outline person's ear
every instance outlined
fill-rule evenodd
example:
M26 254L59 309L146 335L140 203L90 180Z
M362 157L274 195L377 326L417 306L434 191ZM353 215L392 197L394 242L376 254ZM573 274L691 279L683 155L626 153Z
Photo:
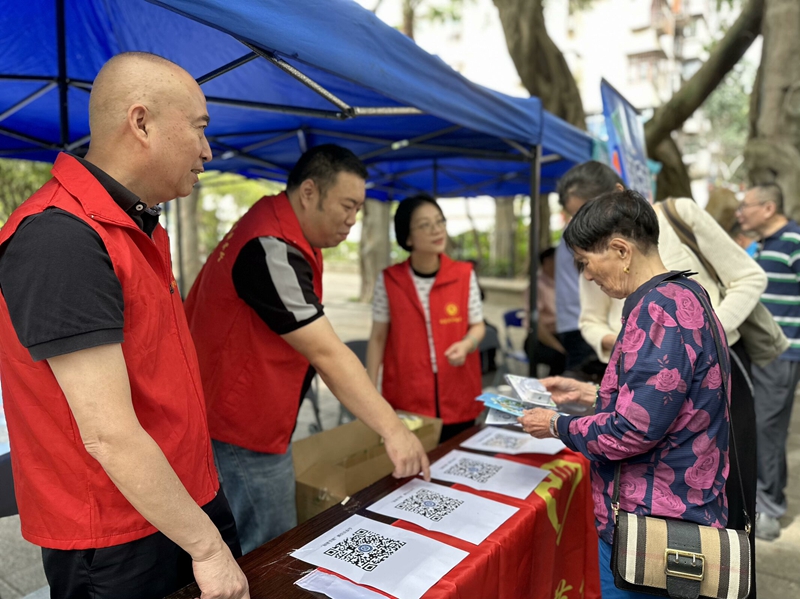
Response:
M609 242L609 250L622 261L629 261L631 254L631 243L625 239L616 237Z
M319 195L319 191L314 181L310 178L305 180L298 186L298 194L301 205L306 211L313 207L316 207Z
M151 142L151 132L149 129L152 119L152 115L144 105L140 104L134 104L128 109L127 116L127 125L133 134L136 140L145 147L149 147Z
M621 184L620 183L616 183L615 186L615 191L620 192L621 192L625 191L625 187Z

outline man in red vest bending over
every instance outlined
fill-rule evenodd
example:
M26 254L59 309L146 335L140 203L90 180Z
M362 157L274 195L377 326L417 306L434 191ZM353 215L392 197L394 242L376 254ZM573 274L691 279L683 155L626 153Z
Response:
M219 484L213 462L197 358L172 272L166 231L158 224L158 204L189 194L211 153L203 132L209 120L203 92L191 76L175 64L149 53L125 53L112 58L96 77L89 101L91 144L85 160L61 153L52 168L53 178L12 214L0 233L0 369L23 537L43 548L43 562L53 598L64 599L152 599L164 597L196 579L204 597L249 598L246 579L233 558L240 551L232 516Z
M199 356L215 458L236 522L244 554L296 525L295 485L290 443L301 402L316 370L338 399L358 418L383 437L397 478L417 475L421 470L429 478L429 461L418 439L404 425L372 385L360 360L338 339L322 309L322 248L335 246L345 240L365 199L366 168L351 151L334 145L322 145L305 152L289 174L286 192L260 200L235 224L207 260L186 301L187 315Z

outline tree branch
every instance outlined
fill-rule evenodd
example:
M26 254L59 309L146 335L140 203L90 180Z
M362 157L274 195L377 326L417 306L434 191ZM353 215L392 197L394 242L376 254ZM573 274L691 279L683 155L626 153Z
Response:
M668 137L671 132L680 128L683 124L703 103L746 52L760 32L764 9L764 0L749 0L734 24L716 46L703 66L672 97L669 101L658 108L651 119L645 125L645 135L648 154L654 155L658 146Z

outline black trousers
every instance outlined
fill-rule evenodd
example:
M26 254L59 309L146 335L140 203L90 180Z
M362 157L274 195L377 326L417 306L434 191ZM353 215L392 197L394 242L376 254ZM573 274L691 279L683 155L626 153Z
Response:
M751 362L740 340L731 347L731 406L732 434L735 439L737 452L734 451L733 442L729 444L730 471L726 486L729 511L728 528L745 530L745 520L742 507L743 500L753 528L755 528L757 478L756 423L754 400L751 389ZM751 576L751 592L748 599L756 599L755 544L754 529L750 536L752 561ZM735 467L738 459L739 468Z
M106 548L82 550L64 550L42 549L44 568L51 591L51 599L160 599L178 590L194 581L191 556L161 533L157 533L138 540ZM216 526L235 557L240 557L241 553L235 523L226 498L221 488L216 497L202 508Z

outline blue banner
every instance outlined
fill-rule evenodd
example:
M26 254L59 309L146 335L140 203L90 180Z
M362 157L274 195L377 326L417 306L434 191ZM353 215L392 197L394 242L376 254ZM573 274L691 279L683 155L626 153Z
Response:
M629 188L639 192L652 203L653 199L652 182L647 157L644 130L638 112L616 89L603 79L601 83L601 93L608 137L608 141L611 163Z

